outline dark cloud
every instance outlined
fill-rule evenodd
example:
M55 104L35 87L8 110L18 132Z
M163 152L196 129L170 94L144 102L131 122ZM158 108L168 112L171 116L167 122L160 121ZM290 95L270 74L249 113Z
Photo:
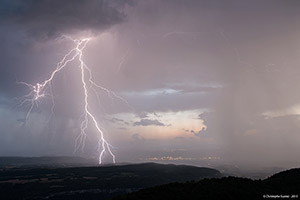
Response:
M156 117L161 117L161 115L158 115L158 114L154 112L153 115Z
M193 130L189 131L196 136L200 136L206 133L206 128L203 127L200 131L196 132Z
M114 117L109 120L110 122L124 125L129 125L129 123L124 120Z
M141 119L140 121L136 122L135 121L133 125L136 126L166 126L166 125L157 120L145 119Z
M137 133L134 134L130 137L136 141L144 141L145 140L144 137Z
M70 34L82 31L87 31L98 32L110 27L111 26L123 22L126 16L121 7L132 1L124 0L126 1L87 0L83 1L79 0L27 0L29 1L16 0L12 1L5 1L1 4L0 15L0 20L2 24L11 25L16 25L34 37L43 38L51 38L59 36L63 34Z
M144 118L148 118L148 113L146 112L140 112L136 114L138 117L143 119Z

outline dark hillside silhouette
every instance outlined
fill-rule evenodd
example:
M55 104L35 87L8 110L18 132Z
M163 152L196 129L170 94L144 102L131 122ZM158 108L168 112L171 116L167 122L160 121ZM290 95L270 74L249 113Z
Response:
M286 197L289 195L289 199L293 198L299 198L300 188L300 169L292 169L274 175L264 180L253 180L244 178L230 177L226 177L219 179L206 179L198 181L192 181L184 183L174 183L141 190L127 195L114 198L114 200L163 200L167 199L178 200L198 200L227 199L225 200L236 199L261 199L269 197L272 195L278 199Z
M166 165L153 163L145 163L141 164L118 165L95 167L51 168L47 167L39 168L24 167L20 168L4 168L0 169L0 199L6 200L31 199L46 199L50 200L59 199L88 199L90 200L95 199L100 200L109 199L117 195L124 194L145 188L173 182L185 182L191 180L200 180L204 178L212 178L221 177L221 173L215 169L181 165L174 165L170 164Z

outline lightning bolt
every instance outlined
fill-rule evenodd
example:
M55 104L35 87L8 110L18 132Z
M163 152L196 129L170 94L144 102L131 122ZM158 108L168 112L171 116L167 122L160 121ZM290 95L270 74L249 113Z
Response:
M28 112L26 114L24 121L26 122L34 108L39 106L39 104L44 97L50 96L52 100L52 115L54 112L54 100L52 86L52 82L56 74L66 67L67 67L70 62L77 60L80 62L79 66L81 74L81 81L84 97L84 111L82 117L82 121L80 127L80 133L75 141L75 148L74 152L84 149L87 136L87 129L90 122L96 129L98 137L99 164L101 165L106 152L108 152L112 159L113 163L115 163L115 156L112 151L112 145L105 139L103 131L92 112L89 105L89 89L93 88L93 89L97 88L102 90L107 93L110 98L116 98L124 102L129 105L127 101L113 92L104 87L99 85L93 81L92 72L90 68L86 65L83 59L83 52L91 38L85 38L80 40L74 39L68 36L63 36L63 38L69 39L75 43L75 47L68 52L57 65L55 70L51 74L49 78L40 83L36 83L35 85L22 82L17 83L23 84L30 88L30 92L26 95L23 96L22 100L19 104L19 106L23 106L24 104L29 103L30 104Z

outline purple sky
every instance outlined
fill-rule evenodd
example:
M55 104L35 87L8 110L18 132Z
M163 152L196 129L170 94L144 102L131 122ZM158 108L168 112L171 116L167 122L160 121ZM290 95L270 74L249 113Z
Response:
M80 118L83 106L83 97L78 62L73 62L54 79L53 85L55 105L54 116L49 119L51 109L50 98L45 98L38 108L35 108L24 126L23 120L28 110L28 104L18 108L18 99L29 92L27 87L16 83L20 81L35 84L48 78L59 60L75 45L61 36L66 35L80 39L86 37L92 38L84 51L84 61L92 69L95 81L125 99L129 105L118 99L112 99L104 92L98 91L98 96L91 92L91 107L113 148L119 162L170 160L186 163L207 161L223 163L237 163L253 165L290 167L299 165L300 139L300 39L300 2L285 0L226 1L218 0L207 1L197 0L91 0L84 1L74 0L31 0L27 1L15 0L5 0L0 3L0 32L1 36L0 59L0 156L11 156L73 155L75 140L80 131ZM97 157L94 128L89 126L85 152L74 154L89 157Z

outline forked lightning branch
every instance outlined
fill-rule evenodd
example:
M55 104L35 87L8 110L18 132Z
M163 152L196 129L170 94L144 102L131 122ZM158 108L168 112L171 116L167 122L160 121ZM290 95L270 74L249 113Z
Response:
M96 118L90 108L89 103L89 90L97 88L103 90L111 97L115 97L125 102L125 100L111 91L97 84L93 81L92 72L90 68L86 65L83 59L83 52L91 38L80 39L82 40L76 40L70 37L66 37L74 42L75 47L68 52L57 65L55 70L51 73L50 77L42 82L34 84L36 85L23 82L18 83L24 84L30 88L30 92L25 96L20 104L22 106L29 103L29 109L25 117L25 122L27 121L35 107L37 107L44 97L50 96L52 100L52 109L54 106L54 100L52 92L52 82L57 73L66 67L70 66L69 63L73 61L78 60L81 74L81 79L79 80L82 86L82 90L84 97L84 103L83 116L80 127L80 133L76 139L75 144L75 152L79 150L83 150L85 145L87 134L87 129L90 123L96 128L98 137L99 164L102 164L105 153L108 153L111 157L114 164L115 162L115 156L111 149L112 147L106 139L104 133L101 128Z

